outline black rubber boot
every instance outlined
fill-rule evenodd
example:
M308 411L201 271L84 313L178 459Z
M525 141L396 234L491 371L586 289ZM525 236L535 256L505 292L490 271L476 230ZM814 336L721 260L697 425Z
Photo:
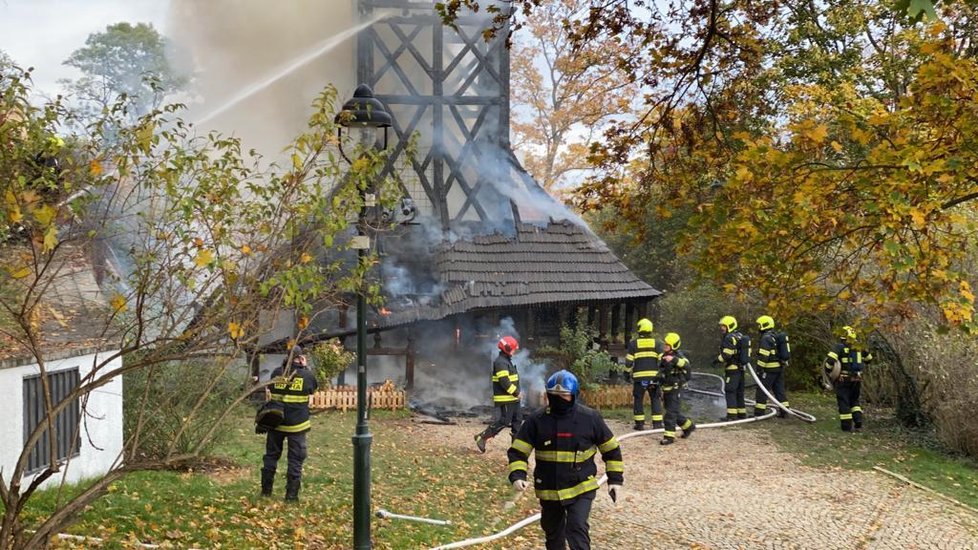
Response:
M659 421L653 421L652 426L653 429L659 429L663 428L663 422Z
M664 437L659 441L660 445L669 445L675 443L675 438L673 437Z
M475 435L475 440L478 450L482 453L486 453L486 439L482 433Z
M261 496L267 497L272 495L275 472L274 470L268 470L263 468L261 471Z
M285 501L297 501L301 485L301 478L297 477L287 477L286 486Z
M645 426L644 422L636 421L633 426L633 430L637 431L641 431L645 430Z
M681 435L682 438L688 438L691 434L696 428L696 424L692 424L687 428L683 429L683 433Z

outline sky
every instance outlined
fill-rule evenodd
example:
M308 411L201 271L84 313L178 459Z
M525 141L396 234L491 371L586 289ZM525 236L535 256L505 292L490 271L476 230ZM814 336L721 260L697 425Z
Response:
M56 80L62 78L76 78L79 71L61 64L73 51L83 46L88 34L103 31L107 25L125 21L136 23L141 22L152 23L161 33L166 34L166 23L169 0L0 0L0 49L7 53L18 65L35 67L33 78L37 90L48 95L57 94L61 89Z

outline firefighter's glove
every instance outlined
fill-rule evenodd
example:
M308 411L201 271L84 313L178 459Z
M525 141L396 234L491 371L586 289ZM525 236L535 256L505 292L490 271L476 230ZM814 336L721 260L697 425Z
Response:
M264 427L260 425L256 424L255 427L255 433L260 435L261 434L266 434L268 430Z
M632 380L632 376L631 371L625 371L624 374L624 379L626 382L630 382Z
M528 482L524 479L517 479L512 482L513 489L517 492L524 492L529 486Z
M623 496L623 492L622 485L618 484L609 484L609 495L612 501L617 504L621 500Z

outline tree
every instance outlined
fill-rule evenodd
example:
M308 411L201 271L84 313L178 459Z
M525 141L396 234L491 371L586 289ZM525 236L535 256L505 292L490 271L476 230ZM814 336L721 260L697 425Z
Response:
M202 137L176 116L177 106L150 111L133 125L125 125L122 101L110 106L103 119L88 126L92 134L68 137L61 164L38 166L35 158L73 115L59 100L38 107L28 101L27 79L15 78L0 96L0 223L0 338L8 353L27 354L38 365L45 394L43 419L26 437L18 463L0 479L0 550L40 548L114 481L136 470L178 467L197 458L232 409L256 388L240 382L222 407L207 406L228 373L243 362L242 353L270 330L268 317L275 312L295 311L295 337L299 339L313 317L346 301L351 292L370 292L363 278L376 258L368 255L360 264L347 253L350 221L357 219L366 189L377 193L381 205L390 206L398 188L392 179L376 180L386 161L381 153L360 150L351 168L336 162L335 92L329 88L316 100L308 130L293 141L290 166L258 169L258 158L242 158L239 141L213 133ZM127 430L122 454L108 473L58 497L65 499L51 516L24 524L25 506L41 485L64 468L54 455L26 486L22 483L30 452L42 437L54 443L53 419L71 403L81 401L116 377L134 375L140 383L126 392ZM54 403L50 391L51 339L73 323L84 323L91 338L84 343L100 350L91 371L63 400ZM102 287L105 302L85 310L83 319L60 299L59 284L81 265L102 266L98 258L116 253L124 259ZM156 420L167 415L164 383L173 367L194 363L198 383L188 397L184 415L164 424ZM156 438L151 453L140 443L151 435ZM87 422L75 427L75 437L85 437ZM116 129L112 140L103 138L107 128Z
M887 2L875 0L841 3L697 0L691 2L634 4L618 0L592 5L587 17L567 22L577 49L594 40L614 38L628 45L616 60L622 76L640 83L645 100L636 118L612 127L590 155L603 173L578 191L582 208L616 207L623 223L640 232L650 209L665 217L679 210L696 212L682 231L683 251L707 278L715 280L731 293L754 294L787 317L805 310L830 308L840 300L862 314L896 321L911 314L907 301L939 306L947 324L975 330L974 299L960 251L972 245L975 187L973 149L969 147L974 102L972 92L976 16L972 2ZM529 0L503 3L524 10L497 9L498 21L528 17L546 3ZM441 3L442 12L448 19L480 2L464 0Z
M516 102L512 124L515 149L521 152L522 161L528 172L550 192L557 191L571 173L590 168L587 159L590 144L601 132L603 126L612 115L631 113L636 90L628 80L620 78L613 62L623 45L612 40L596 41L575 49L564 22L578 16L590 4L585 0L559 0L538 9L527 22L525 31L514 40L512 56L512 96Z
M187 78L176 73L169 63L166 54L167 42L151 24L122 22L107 26L105 32L89 34L85 46L74 51L64 63L80 70L84 75L74 81L64 80L63 83L87 109L89 116L95 116L111 106L121 97L128 98L129 122L134 120L160 105L164 97L183 88L188 82Z

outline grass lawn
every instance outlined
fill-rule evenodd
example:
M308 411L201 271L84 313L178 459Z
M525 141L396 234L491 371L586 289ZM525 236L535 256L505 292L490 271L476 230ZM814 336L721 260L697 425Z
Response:
M891 411L864 404L864 431L858 434L849 434L840 430L835 398L828 394L790 394L792 407L815 415L818 421L813 425L805 425L796 419L788 420L773 419L762 423L753 423L743 428L768 431L781 448L800 456L806 464L822 467L840 467L852 469L869 470L877 466L902 475L909 479L978 509L978 463L963 457L952 456L942 450L929 434L907 430L899 425Z
M233 438L216 452L239 466L208 473L147 472L135 474L112 486L110 493L93 504L67 532L99 537L109 541L103 548L129 548L134 540L177 548L352 548L352 437L356 420L355 412L330 412L314 416L299 504L283 503L285 456L280 460L274 499L259 498L259 467L264 448L264 437L253 434L249 411L243 411ZM488 532L494 518L487 510L500 510L512 494L499 465L475 455L453 452L436 441L419 440L406 412L381 412L372 415L372 509L384 508L396 513L452 520L452 526L436 526L413 522L372 519L375 548L386 549L425 548ZM56 491L45 491L32 503L28 516L49 511L56 505ZM513 519L518 519L520 510L513 510ZM79 548L93 545L77 543Z

